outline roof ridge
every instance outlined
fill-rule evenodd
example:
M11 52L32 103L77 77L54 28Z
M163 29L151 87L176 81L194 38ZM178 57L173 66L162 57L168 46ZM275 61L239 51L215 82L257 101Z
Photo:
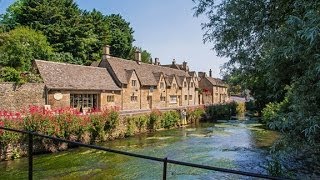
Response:
M33 60L38 61L48 63L58 64L65 65L78 66L83 67L96 68L101 69L105 69L102 67L88 66L84 65L74 64L62 62L50 61L43 60L37 59L35 59Z
M148 63L140 62L142 63L138 66L144 65L151 66L155 67L153 66L156 66L160 68L164 68L170 70L184 72L186 73L184 70L171 68L169 67L165 67L161 65L156 65ZM136 63L135 60L125 59L117 57L111 56L111 58L115 58L122 61L129 61L131 63Z

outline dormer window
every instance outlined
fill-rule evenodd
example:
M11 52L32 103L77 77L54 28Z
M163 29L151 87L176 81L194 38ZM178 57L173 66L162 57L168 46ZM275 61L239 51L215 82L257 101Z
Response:
M131 83L133 87L137 86L137 81L136 80L132 80L132 83Z

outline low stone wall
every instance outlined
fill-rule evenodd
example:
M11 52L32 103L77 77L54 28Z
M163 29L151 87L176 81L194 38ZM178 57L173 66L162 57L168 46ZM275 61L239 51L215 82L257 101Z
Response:
M24 139L21 143L13 143L6 145L6 146L0 143L0 161L7 160L15 159L23 156L27 156L28 142L27 135L22 135L21 133L21 138ZM59 142L55 142L51 140L34 136L34 146L33 153L36 154L48 153L66 150L73 146L66 143ZM142 113L138 115L127 114L119 116L119 122L116 128L106 135L104 141L112 140L120 138L124 138L126 135L128 123L127 118L144 115L148 115L150 113ZM72 137L68 140L75 141L79 141L86 144L94 144L91 134L87 132L78 139L78 137ZM135 134L145 133L149 131L146 126L141 129L139 129L136 127L132 129L133 136Z
M28 83L20 85L16 85L15 83L10 83L4 82L6 83L0 83L0 110L17 111L18 111L29 106L30 105L41 106L45 105L45 96L44 89L45 85L42 83Z

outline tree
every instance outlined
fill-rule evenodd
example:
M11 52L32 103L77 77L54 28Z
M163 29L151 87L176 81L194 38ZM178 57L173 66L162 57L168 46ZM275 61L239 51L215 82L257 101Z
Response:
M198 4L195 8L195 16L205 14L210 20L202 25L205 31L204 38L204 42L213 42L218 55L229 57L230 61L225 66L229 74L236 76L238 81L242 85L251 90L253 95L260 104L260 111L268 103L280 104L278 105L268 105L266 112L273 112L272 107L277 107L277 118L273 118L269 123L269 127L279 130L284 133L283 141L285 145L290 144L291 150L303 150L305 156L309 155L313 158L319 152L320 140L316 137L320 137L320 62L319 50L320 40L320 2L316 1L290 0L280 1L270 0L272 1L259 0L255 1L237 0L224 0L216 5L214 0L193 0ZM312 159L320 161L319 157Z
M27 26L36 30L42 31L51 45L57 53L71 53L75 59L72 61L82 64L89 64L95 60L100 59L101 55L101 47L107 44L111 45L111 53L115 56L125 58L129 58L130 50L132 49L133 37L133 32L129 22L125 21L120 15L111 15L105 16L100 12L94 9L90 12L81 10L73 0L18 0L8 8L6 13L1 17L0 22L2 31L8 31L19 26Z
M108 39L108 43L111 47L111 55L127 59L130 58L130 52L132 48L132 44L134 40L133 36L134 30L130 27L130 23L125 21L119 14L117 15L113 14L106 17L109 27L110 35Z
M47 59L53 52L53 50L47 41L46 37L40 32L23 27L19 27L6 33L0 33L0 66L6 66L14 68L19 71L29 71L31 66L31 61L35 59Z
M9 7L7 11L3 16L2 23L5 27L4 29L12 29L20 25L29 27L33 29L41 31L47 36L48 40L56 52L63 53L71 53L74 58L81 60L81 64L83 64L89 59L96 57L97 50L97 46L103 44L99 41L107 35L96 34L96 32L102 30L104 34L107 34L106 22L102 14L94 10L90 13L80 10L77 5L73 0L19 0Z

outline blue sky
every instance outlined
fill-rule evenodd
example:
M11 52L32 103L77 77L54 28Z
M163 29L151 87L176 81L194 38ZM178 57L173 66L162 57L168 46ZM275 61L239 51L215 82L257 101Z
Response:
M130 22L132 27L135 31L134 35L135 39L134 45L139 46L151 52L153 58L158 57L160 60L161 64L168 64L172 62L172 59L176 59L177 63L182 63L183 61L187 61L189 66L192 70L209 72L210 67L213 71L213 76L219 77L220 68L227 60L224 58L217 57L215 52L211 50L212 44L203 44L202 37L204 32L201 28L201 23L206 21L204 17L198 18L193 17L193 11L194 3L190 0L89 0L76 0L80 8L90 10L94 8L106 14L121 14L126 20ZM11 0L0 0L0 14L4 13L7 7L15 1Z

